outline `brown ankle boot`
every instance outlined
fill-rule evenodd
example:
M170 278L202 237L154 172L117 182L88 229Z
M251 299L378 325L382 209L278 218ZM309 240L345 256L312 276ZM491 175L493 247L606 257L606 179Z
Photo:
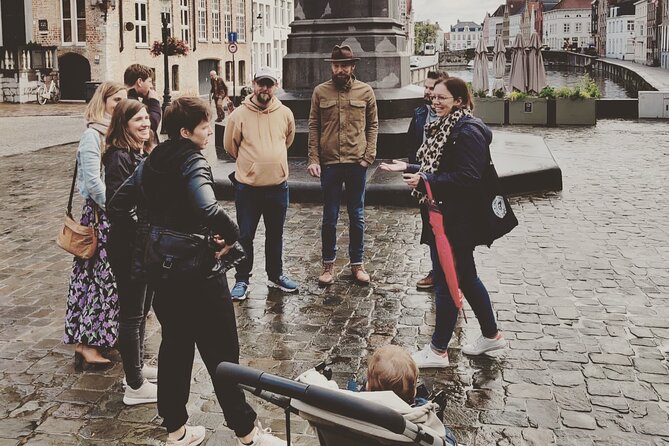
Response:
M335 279L334 274L335 274L334 269L334 262L323 262L323 270L321 274L318 279L319 285L330 285L334 283Z
M364 269L363 265L351 265L351 270L353 277L358 283L366 285L370 283L370 276Z

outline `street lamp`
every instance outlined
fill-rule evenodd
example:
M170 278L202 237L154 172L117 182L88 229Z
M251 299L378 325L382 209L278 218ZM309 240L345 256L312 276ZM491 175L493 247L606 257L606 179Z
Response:
M168 49L169 27L168 16L171 5L171 0L161 0L161 14L162 34L164 69L164 94L162 107L163 113L170 104L171 101L169 81L169 72Z

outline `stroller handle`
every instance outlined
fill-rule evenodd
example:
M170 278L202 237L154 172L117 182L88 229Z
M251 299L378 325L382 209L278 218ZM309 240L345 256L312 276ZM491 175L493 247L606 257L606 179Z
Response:
M225 382L232 382L266 390L300 400L308 404L347 417L377 425L397 434L405 434L406 422L401 414L376 402L364 400L348 394L319 386L304 384L242 365L227 362L223 362L218 365L216 373L216 379Z

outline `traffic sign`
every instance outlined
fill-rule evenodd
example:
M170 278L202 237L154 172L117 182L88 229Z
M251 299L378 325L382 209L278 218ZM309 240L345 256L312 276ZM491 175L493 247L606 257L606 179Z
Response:
M237 52L238 48L238 47L236 43L230 43L229 42L228 47L229 52L233 54Z
M237 36L238 36L237 32L228 32L228 42L231 43L237 43Z

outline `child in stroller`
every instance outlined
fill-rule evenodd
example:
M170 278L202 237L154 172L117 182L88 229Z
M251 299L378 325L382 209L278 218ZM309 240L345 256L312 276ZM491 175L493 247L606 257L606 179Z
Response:
M294 413L307 420L316 432L321 446L397 446L411 444L427 446L451 446L457 444L451 432L441 422L435 414L436 405L430 402L413 408L406 400L413 400L416 388L417 370L411 371L415 365L408 354L398 347L382 348L370 359L370 371L368 375L368 391L357 393L339 389L336 383L314 369L307 370L294 381L268 374L248 367L223 362L218 366L217 379L238 382L244 388L286 410L288 445L290 445L289 414ZM382 390L386 388L399 388L406 399L391 390ZM393 373L391 369L400 364L401 373ZM407 360L396 350L406 354Z

